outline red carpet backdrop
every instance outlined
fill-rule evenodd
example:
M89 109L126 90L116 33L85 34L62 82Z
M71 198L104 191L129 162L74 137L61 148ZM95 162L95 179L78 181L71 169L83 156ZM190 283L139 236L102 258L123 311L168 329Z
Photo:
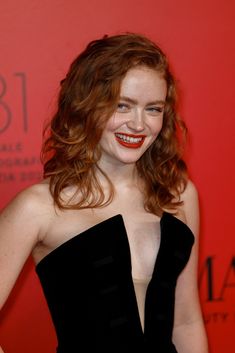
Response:
M235 2L231 0L121 0L117 1L111 0L41 0L7 0L0 3L0 207L3 208L14 195L27 186L40 180L42 169L39 158L43 123L52 116L60 79L64 77L70 63L89 41L107 34L115 34L126 31L143 33L158 43L169 56L173 70L179 82L180 94L180 109L189 129L189 142L186 155L191 175L199 191L201 207L201 239L199 273L200 293L211 353L234 353L235 313L235 242L234 238L235 220L234 212L235 138L235 106L234 102L235 62ZM55 353L55 337L48 310L30 258L1 314L0 321L0 341L6 353Z

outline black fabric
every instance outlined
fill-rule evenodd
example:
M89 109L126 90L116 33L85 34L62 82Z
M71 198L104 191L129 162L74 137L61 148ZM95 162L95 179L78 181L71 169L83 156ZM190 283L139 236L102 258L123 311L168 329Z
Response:
M131 273L131 261L129 244L123 219L121 215L114 216L92 227L62 244L45 257L37 264L36 269L52 316L58 339L57 353L72 353L89 352L98 353L137 352L150 353L154 352L163 353L177 353L171 339L173 326L175 289L177 278L188 261L194 240L192 232L184 223L165 211L161 219L161 239L159 251L156 260L152 277L147 288L145 306L145 332L142 330Z

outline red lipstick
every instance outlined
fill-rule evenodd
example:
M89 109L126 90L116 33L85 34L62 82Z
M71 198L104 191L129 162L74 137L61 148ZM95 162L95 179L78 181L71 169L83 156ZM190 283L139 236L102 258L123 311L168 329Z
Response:
M140 148L144 142L146 135L138 135L122 133L115 133L115 136L118 143L123 146L128 148L132 148L137 149L135 148Z

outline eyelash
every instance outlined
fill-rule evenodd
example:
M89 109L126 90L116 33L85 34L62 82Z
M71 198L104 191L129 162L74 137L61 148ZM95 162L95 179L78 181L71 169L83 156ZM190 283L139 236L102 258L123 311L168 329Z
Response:
M161 113L163 112L164 108L160 107L149 107L151 108L147 108L147 110L152 112Z
M125 112L129 111L131 109L130 105L129 105L125 103L118 103L117 108L117 110ZM151 113L162 113L164 111L164 107L148 107L145 109Z
M130 108L130 106L128 104L124 103L118 103L117 108L117 109L121 110L125 109L129 110Z

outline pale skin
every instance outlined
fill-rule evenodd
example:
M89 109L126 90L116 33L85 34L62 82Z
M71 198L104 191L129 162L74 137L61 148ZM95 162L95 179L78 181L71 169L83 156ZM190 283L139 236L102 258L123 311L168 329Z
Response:
M126 228L131 252L132 274L134 278L143 278L151 276L160 243L160 217L146 212L143 206L143 195L141 191L143 181L138 178L135 172L135 163L155 139L161 130L166 92L166 83L157 72L146 68L137 68L129 71L122 83L121 90L121 98L116 112L108 122L100 142L103 153L98 165L109 175L115 188L115 195L113 201L108 205L102 208L78 210L59 210L54 208L52 196L49 191L49 182L46 180L25 190L17 195L13 201L1 212L0 219L0 308L4 304L20 273L26 260L32 254L36 264L45 256L67 240L96 224L117 214L122 214ZM181 199L184 203L177 211L176 216L190 227L195 237L195 243L188 263L179 277L176 290L175 317L173 335L173 341L179 353L208 353L207 341L199 302L197 284L197 275L199 212L197 192L193 183L189 181L185 190L181 195ZM117 141L115 133L127 135L144 135L144 142L137 148L128 148ZM63 196L65 200L73 194L75 188L72 186L64 191ZM97 174L106 194L107 185L102 175Z

